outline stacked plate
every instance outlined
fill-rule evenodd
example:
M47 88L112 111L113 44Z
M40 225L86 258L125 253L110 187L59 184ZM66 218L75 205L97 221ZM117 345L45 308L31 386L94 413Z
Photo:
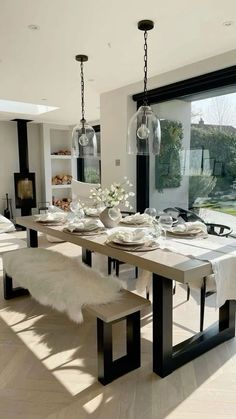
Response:
M118 231L112 234L111 234L106 242L109 246L128 251L143 251L155 249L159 246L158 245L157 243L151 240L146 235L142 230L136 230L133 232L126 232L122 230L123 231Z
M200 238L198 237L204 238L208 236L206 227L203 223L197 222L188 222L186 223L177 225L177 226L171 228L171 229L167 230L167 233L169 236L187 238Z
M65 223L66 221L67 214L61 213L52 213L47 214L42 214L34 215L35 221L44 225L61 225Z
M82 220L79 222L72 222L67 225L64 229L65 232L68 232L73 234L84 235L93 235L104 231L105 229L99 225L100 224L96 221L86 220Z

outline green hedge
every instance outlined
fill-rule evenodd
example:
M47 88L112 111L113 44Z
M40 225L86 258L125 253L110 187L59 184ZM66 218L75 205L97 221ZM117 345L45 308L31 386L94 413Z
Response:
M176 188L180 186L182 178L181 172L180 159L180 151L182 147L183 132L182 123L178 121L170 120L161 120L161 144L160 155L155 157L155 186L158 191L161 192L166 188Z

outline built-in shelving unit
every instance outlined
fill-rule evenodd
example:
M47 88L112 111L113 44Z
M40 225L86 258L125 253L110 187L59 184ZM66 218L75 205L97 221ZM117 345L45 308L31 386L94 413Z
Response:
M76 178L76 161L69 154L55 154L63 151L68 153L71 149L71 138L72 132L71 127L58 125L43 124L42 129L42 135L44 147L44 169L45 191L45 200L51 203L56 200L59 200L71 198L71 184L52 184L52 178L54 177L71 176Z

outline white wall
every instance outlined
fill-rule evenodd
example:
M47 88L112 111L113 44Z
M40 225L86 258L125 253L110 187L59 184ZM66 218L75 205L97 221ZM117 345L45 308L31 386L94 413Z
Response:
M132 95L143 90L143 81L133 84L108 92L102 93L100 98L101 128L101 159L102 185L108 185L113 181L121 180L125 174L134 182L135 178L135 161L132 157L127 155L126 150L126 140L128 120L136 110L136 104L132 99ZM235 60L236 50L234 50L181 68L150 78L148 82L148 89L151 89L210 72L230 66L235 65ZM121 163L120 166L115 166L115 159L120 159ZM139 69L141 75L142 68Z
M0 125L0 197L3 198L8 192L9 198L13 198L13 209L14 215L20 215L20 210L15 211L14 192L14 172L19 172L18 142L17 137L17 122L2 122L1 120ZM37 200L38 202L42 200L41 163L41 151L42 149L39 134L39 124L28 123L28 130L29 166L30 172L36 172L36 188ZM0 198L0 213L3 213L6 202Z

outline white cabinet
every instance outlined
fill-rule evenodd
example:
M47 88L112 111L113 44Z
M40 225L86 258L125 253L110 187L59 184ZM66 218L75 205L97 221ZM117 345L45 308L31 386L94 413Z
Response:
M71 145L72 131L71 127L58 125L43 124L41 133L43 141L43 154L44 172L45 200L53 204L58 203L60 206L60 201L71 199L71 177L76 177L76 159L72 158L70 153L71 151Z

